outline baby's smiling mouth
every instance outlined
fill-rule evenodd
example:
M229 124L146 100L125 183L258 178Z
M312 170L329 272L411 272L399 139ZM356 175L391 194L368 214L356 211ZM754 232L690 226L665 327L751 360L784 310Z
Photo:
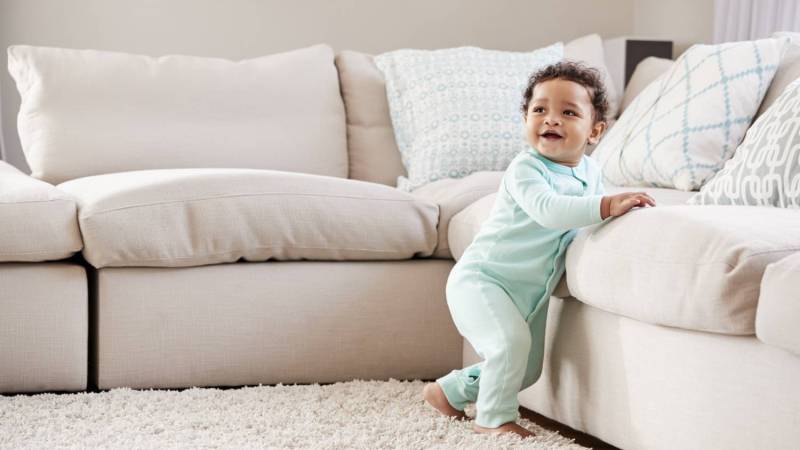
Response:
M548 140L555 140L563 138L560 134L554 131L550 130L540 133L540 137L544 138Z

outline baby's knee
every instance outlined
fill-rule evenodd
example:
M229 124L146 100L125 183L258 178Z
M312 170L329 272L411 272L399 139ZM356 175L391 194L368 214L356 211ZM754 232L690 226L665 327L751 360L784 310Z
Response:
M503 334L499 347L503 353L506 353L513 358L526 359L532 344L531 334L527 330L512 328L507 330L508 332Z

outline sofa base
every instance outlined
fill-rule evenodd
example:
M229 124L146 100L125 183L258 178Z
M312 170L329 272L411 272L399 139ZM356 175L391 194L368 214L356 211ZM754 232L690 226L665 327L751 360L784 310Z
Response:
M337 262L296 261L292 262L238 263L186 268L104 268L96 271L95 326L96 334L92 365L97 387L170 388L198 386L230 386L287 383L320 383L359 379L433 379L461 365L462 340L450 318L445 299L445 281L454 261L434 260L401 261Z
M0 263L0 393L24 393L50 391L80 391L87 388L88 333L88 301L86 272L81 265L57 262L53 263Z
M573 299L565 300L552 297L549 311L544 372L539 381L519 394L520 405L621 448L652 449L752 449L757 448L782 449L797 448L800 436L800 358L786 351L762 343L753 336L735 336L707 333L647 324L593 308ZM469 365L480 359L465 341L464 364Z

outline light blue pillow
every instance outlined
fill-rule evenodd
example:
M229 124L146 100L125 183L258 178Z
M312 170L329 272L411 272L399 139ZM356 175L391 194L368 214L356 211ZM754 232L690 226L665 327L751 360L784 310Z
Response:
M709 45L694 45L679 57L669 70L645 88L634 100L598 145L591 156L600 163L606 182L621 186L645 186L674 188L687 191L698 189L719 170L723 167L743 138L776 71L788 39L765 39Z
M434 50L403 49L375 56L375 63L384 74L390 113L397 143L408 177L398 177L398 188L409 191L428 183L445 178L461 178L477 171L503 171L517 154L528 147L525 137L520 103L529 76L535 71L563 59L564 45L559 43L531 52L508 52L469 47Z

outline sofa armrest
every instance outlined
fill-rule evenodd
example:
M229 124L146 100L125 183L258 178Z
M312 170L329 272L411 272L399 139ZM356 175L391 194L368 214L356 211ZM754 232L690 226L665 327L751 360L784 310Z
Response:
M0 262L37 262L64 259L81 250L83 245L78 225L76 203L71 197L49 184L25 174L4 161L0 161Z
M800 275L800 253L796 253L767 266L761 283L755 324L756 336L763 342L786 350L800 356L800 329L797 325L800 321L800 296L798 290Z

